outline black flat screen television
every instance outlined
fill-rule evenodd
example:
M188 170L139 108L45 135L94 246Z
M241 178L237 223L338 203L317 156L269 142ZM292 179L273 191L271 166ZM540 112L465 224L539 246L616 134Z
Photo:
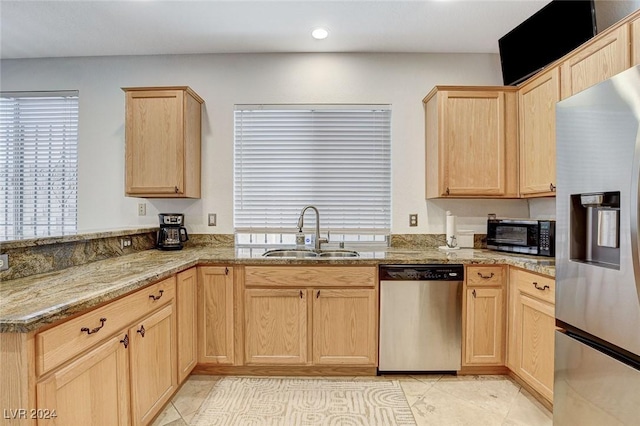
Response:
M508 33L499 39L499 49L504 85L516 85L539 71L552 62L560 58L597 34L594 0L552 0L552 1Z

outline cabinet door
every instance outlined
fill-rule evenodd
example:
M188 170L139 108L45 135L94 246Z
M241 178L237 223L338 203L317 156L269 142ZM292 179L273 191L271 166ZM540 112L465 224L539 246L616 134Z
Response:
M467 287L465 294L466 313L465 320L465 355L464 359L465 365L504 365L505 330L504 311L504 288Z
M628 25L624 25L604 36L599 36L591 42L586 43L582 48L564 61L561 66L562 91L562 100L583 90L607 79L629 68L631 64L629 42L629 34L630 30Z
M234 364L234 304L233 269L222 266L199 267L198 292L198 322L200 327L199 350L199 363L222 364Z
M128 341L126 345L124 332L109 339L92 350L88 351L78 359L55 371L45 379L39 382L36 389L38 406L42 413L51 415L50 419L43 418L38 420L38 424L107 426L114 425L129 425L130 416Z
M176 296L177 332L178 382L181 383L186 379L197 363L197 268L192 268L177 274Z
M515 318L516 368L516 372L534 388L550 401L553 401L554 361L554 345L555 313L554 306L548 303L540 301L518 290L517 296Z
M313 364L344 365L350 364L365 365L377 365L377 304L376 291L372 289L345 290L341 289L314 289L312 293L313 327Z
M308 332L307 327L307 290L297 289L245 289L245 360L247 364L303 364L307 363Z
M175 312L175 303L171 303L145 318L129 329L131 356L130 364L131 370L131 389L132 421L134 425L148 424L159 411L177 389L176 331Z
M519 90L520 138L520 194L524 196L540 195L541 196L554 195L556 182L555 147L555 105L560 99L560 73L559 68L555 67L523 85Z
M631 62L632 60L631 66L640 65L640 15L630 23L631 29L631 37L632 55Z
M183 106L185 93L180 90L151 90L147 91L126 91L126 151L125 155L126 171L126 195L140 194L173 195L184 193L184 161L185 155Z
M498 196L505 194L506 188L505 143L505 94L498 91L448 91L443 94L443 127L440 136L442 140L440 146L443 157L442 172L445 196L475 196L479 195Z

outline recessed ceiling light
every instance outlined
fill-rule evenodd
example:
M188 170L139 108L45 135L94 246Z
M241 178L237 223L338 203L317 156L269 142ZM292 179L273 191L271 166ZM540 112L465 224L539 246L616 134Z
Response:
M328 32L326 29L322 28L317 28L312 31L312 37L313 37L318 40L321 40L327 38L328 34Z

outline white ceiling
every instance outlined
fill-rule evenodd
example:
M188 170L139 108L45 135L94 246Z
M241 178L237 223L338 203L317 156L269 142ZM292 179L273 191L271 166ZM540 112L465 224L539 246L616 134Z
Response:
M109 1L56 1L0 0L0 58L15 58L207 53L287 52L423 52L498 53L498 39L545 5L551 0L427 0L402 1L398 0L299 0L295 1L255 0L162 1L156 0ZM310 32L319 25L329 29L329 37L322 41L311 39Z

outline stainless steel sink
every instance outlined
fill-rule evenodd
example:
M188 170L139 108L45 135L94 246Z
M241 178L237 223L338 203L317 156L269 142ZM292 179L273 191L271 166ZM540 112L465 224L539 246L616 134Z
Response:
M319 254L320 257L348 257L350 258L355 257L359 257L359 255L356 251L344 250L322 250Z
M294 249L275 249L266 251L263 255L265 257L278 257L301 258L311 258L319 256L315 251L310 250Z
M321 250L317 252L313 250L301 249L273 249L265 252L262 256L265 257L294 258L314 258L318 257L325 258L343 258L347 257L350 258L359 257L359 255L356 251L344 250Z

